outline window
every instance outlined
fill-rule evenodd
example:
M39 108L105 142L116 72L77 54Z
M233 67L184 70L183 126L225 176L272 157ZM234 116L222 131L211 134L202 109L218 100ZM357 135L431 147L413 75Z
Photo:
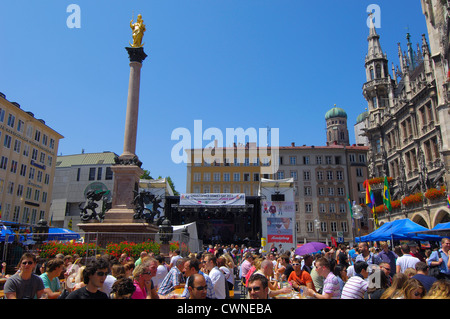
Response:
M323 180L323 172L322 171L318 171L317 174L317 180Z
M254 173L253 176L253 181L257 182L258 181L259 181L260 174L258 173Z
M230 180L230 173L224 173L223 177L224 181L225 182L229 182Z
M319 206L319 212L321 213L325 213L326 211L326 207L324 203L320 203Z
M338 189L338 195L340 196L344 196L344 189L345 188L341 187L336 188Z
M95 180L96 168L90 168L89 173L89 180Z
M4 146L5 147L9 149L11 146L11 140L12 140L11 136L10 136L6 134L5 133Z
M26 144L25 143L23 150L23 156L24 156L28 157L29 155L30 146Z
M20 184L19 184L17 188L16 196L17 195L19 197L21 197L23 194L24 186Z
M339 206L339 212L342 213L346 213L346 206L348 206L344 203L340 203Z
M214 182L220 182L220 180L221 174L219 173L214 173L213 176Z
M333 187L329 187L328 190L328 195L330 196L334 196L334 188Z
M20 175L21 176L25 177L26 176L27 166L25 164L21 164Z
M34 167L30 167L29 172L29 179L34 180L34 178L36 170Z
M327 223L325 222L321 222L321 232L327 232Z
M39 201L40 195L40 190L35 189L37 190L35 190L34 199L35 201Z
M356 168L356 175L357 177L361 177L363 176L363 172L362 168Z
M39 170L37 172L37 179L36 177L37 182L42 182L43 172Z
M5 171L7 168L8 158L4 156L2 156L0 162L0 169L4 169Z
M318 195L320 196L324 196L324 187L319 187L318 190Z
M364 154L359 154L359 162L361 163L365 163L366 161L366 155Z
M311 196L312 192L311 191L311 187L304 187L304 195L309 196Z
M334 221L330 223L331 231L332 232L337 232L337 222L334 222Z
M112 180L113 178L113 172L111 168L112 167L107 167L106 169L105 180Z
M7 122L7 125L11 127L12 128L14 128L15 120L15 116L11 114L9 114Z
M349 161L352 163L356 162L356 159L355 154L349 154Z
M17 130L19 132L23 132L24 126L25 123L21 120L18 121Z
M21 145L21 141L17 139L16 139L14 143L14 150L16 153L20 153Z
M337 180L343 180L343 172L341 171L336 171L336 176Z
M1 108L0 109L0 122L4 122L5 112L5 110Z
M13 194L14 188L14 182L10 182L12 181L8 182L7 190L7 194Z
M333 180L333 171L327 171L327 180Z
M34 136L35 141L40 142L41 132L38 130L36 130L35 133L35 138Z
M209 173L204 173L203 176L203 181L208 182L212 181L211 180L211 174Z
M325 157L326 161L326 164L331 165L332 163L332 156L327 156Z
M310 171L304 171L303 174L303 178L305 181L309 181L310 179Z
M312 204L310 203L305 203L305 212L308 213L312 213Z
M33 148L32 153L32 159L36 161L38 156L38 152L39 153L37 149Z
M80 181L81 169L82 168L77 168L77 174L76 181Z
M322 163L322 156L316 156L316 163L317 165L321 165Z
M102 178L102 167L99 167L97 170L97 180L101 180Z
M290 171L290 177L294 179L296 181L298 180L297 171Z
M290 159L290 164L292 165L296 165L296 157L295 156L291 156Z
M11 165L10 172L12 173L16 173L17 171L18 162L14 160L11 161Z
M310 159L309 156L303 156L303 163L304 165L308 165L310 163Z
M233 173L233 181L239 182L240 180L240 173Z
M279 180L284 179L284 171L278 171L277 174L277 179Z
M332 213L336 213L336 208L335 203L330 203L329 206L329 212Z
M249 182L250 180L250 174L248 173L243 173L244 182Z

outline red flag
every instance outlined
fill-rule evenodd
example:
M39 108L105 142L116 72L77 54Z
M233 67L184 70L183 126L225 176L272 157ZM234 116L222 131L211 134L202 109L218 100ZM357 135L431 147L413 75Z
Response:
M334 237L331 236L331 239L333 246L337 247L338 246L336 241Z

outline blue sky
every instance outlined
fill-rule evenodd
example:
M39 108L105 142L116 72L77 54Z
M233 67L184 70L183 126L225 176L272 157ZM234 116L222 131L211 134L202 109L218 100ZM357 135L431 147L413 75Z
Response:
M153 176L171 176L179 193L186 190L186 165L173 163L170 152L178 141L171 140L171 133L180 126L194 132L194 120L202 120L203 130L216 126L225 133L226 128L279 128L279 145L322 145L326 143L324 114L336 104L347 112L351 144L355 142L353 128L357 117L368 106L362 95L362 86L365 81L364 59L367 52L367 8L371 3L380 6L381 27L377 29L383 50L387 53L389 62L398 65L397 42L406 50L406 33L410 31L414 49L427 29L419 0L343 0L308 1L304 0L140 0L131 1L110 0L15 0L0 3L0 90L8 100L18 102L24 110L31 111L64 137L60 142L58 154L67 155L88 152L112 151L120 155L122 151L129 73L129 60L125 48L131 40L130 19L141 13L147 28L144 38L144 48L148 56L142 66L138 136L136 153ZM72 14L66 10L70 4L77 4L81 10L81 28L68 28L66 20Z

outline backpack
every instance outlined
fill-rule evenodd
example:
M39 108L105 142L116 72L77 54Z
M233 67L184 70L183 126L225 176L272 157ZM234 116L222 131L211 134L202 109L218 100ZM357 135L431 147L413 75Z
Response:
M429 268L428 275L437 278L440 274L440 265L436 265L438 266L430 266ZM438 251L438 256L439 260L441 258L441 254L439 250Z

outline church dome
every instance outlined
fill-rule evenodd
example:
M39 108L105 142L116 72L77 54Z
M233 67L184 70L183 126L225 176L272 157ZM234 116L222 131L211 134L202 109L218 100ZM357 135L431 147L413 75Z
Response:
M368 116L370 114L366 111L364 112L359 115L358 116L356 120L356 122L357 124L364 121Z
M325 120L328 120L332 118L338 117L342 117L347 118L347 113L341 108L335 106L325 114Z

